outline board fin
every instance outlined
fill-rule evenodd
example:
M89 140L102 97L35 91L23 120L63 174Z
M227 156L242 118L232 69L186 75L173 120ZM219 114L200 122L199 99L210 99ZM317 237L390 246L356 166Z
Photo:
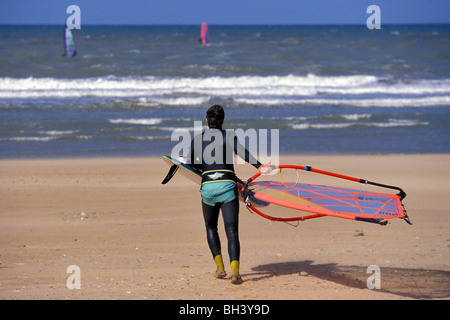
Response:
M168 183L175 174L176 173L178 169L178 165L175 165L175 164L170 167L169 171L164 179L161 183L164 184Z

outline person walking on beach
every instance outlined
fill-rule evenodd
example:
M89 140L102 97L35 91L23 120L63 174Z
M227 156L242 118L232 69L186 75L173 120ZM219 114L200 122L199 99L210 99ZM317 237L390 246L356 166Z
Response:
M224 279L226 275L222 256L220 239L218 233L218 223L219 213L221 209L228 243L228 252L230 260L231 276L231 281L234 285L243 283L239 270L240 246L238 229L239 221L239 203L233 161L233 155L236 154L247 162L267 174L271 167L263 165L249 153L247 149L239 143L236 135L231 131L222 129L225 116L223 108L219 105L213 105L206 111L206 120L209 128L193 138L191 142L190 153L191 166L202 171L202 183L201 187L202 207L207 236L207 241L216 265L215 278Z

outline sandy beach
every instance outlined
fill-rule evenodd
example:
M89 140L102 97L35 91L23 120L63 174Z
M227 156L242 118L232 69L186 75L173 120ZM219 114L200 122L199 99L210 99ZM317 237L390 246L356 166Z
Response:
M450 197L450 154L431 155L281 156L281 163L308 165L323 169L400 186L408 193L404 202L413 226L397 219L384 226L329 217L302 222L296 227L283 223L271 222L251 213L240 205L241 273L245 282L239 286L231 285L229 278L218 280L213 278L214 265L206 241L198 187L183 176L177 174L168 185L160 185L169 167L159 158L112 158L92 159L0 160L0 299L141 299L156 300L179 299L205 300L258 299L264 300L339 299L450 299ZM367 289L367 268L372 265L379 265L381 289ZM71 275L67 270L72 264L80 268L80 289L69 289L66 282ZM245 179L256 171L248 165L239 165L236 170ZM219 224L226 266L229 262L222 220Z

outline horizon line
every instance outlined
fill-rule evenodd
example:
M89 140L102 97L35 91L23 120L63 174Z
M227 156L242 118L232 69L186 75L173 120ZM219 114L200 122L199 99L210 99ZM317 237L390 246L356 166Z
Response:
M366 23L305 23L301 24L295 23L249 23L236 24L208 23L208 26L269 26L267 27L274 26L366 26ZM97 24L84 24L81 26L94 27L102 26L109 27L116 27L151 26L159 27L172 26L194 26L196 27L201 25L201 22L197 23L191 23L171 24L167 23L161 24L151 24L125 23L111 24L107 23ZM395 23L383 23L382 26L397 26L404 25L402 26L413 25L450 25L450 22L397 22ZM66 25L63 23L59 24L55 23L0 23L0 26L57 26Z

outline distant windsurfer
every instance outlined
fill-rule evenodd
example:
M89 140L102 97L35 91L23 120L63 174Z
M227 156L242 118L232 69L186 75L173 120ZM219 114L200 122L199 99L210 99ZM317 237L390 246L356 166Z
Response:
M72 33L71 32L69 28L65 27L64 32L63 41L64 47L64 51L59 55L62 56L68 56L75 57L77 53L74 42Z
M241 284L243 281L239 271L240 247L238 230L239 218L239 203L233 161L233 153L237 155L264 173L268 173L270 167L262 164L252 156L246 148L240 144L235 134L222 129L225 116L223 108L219 105L213 105L206 111L206 120L209 128L193 138L191 142L190 154L191 166L202 171L202 185L200 190L202 198L202 208L206 229L208 244L216 265L215 277L221 279L226 277L221 250L221 245L218 232L218 220L221 209L228 242L228 251L230 260L231 280L232 284Z
M209 35L208 26L206 22L203 22L201 26L201 28L199 42L201 44L204 46L208 45L209 41Z

